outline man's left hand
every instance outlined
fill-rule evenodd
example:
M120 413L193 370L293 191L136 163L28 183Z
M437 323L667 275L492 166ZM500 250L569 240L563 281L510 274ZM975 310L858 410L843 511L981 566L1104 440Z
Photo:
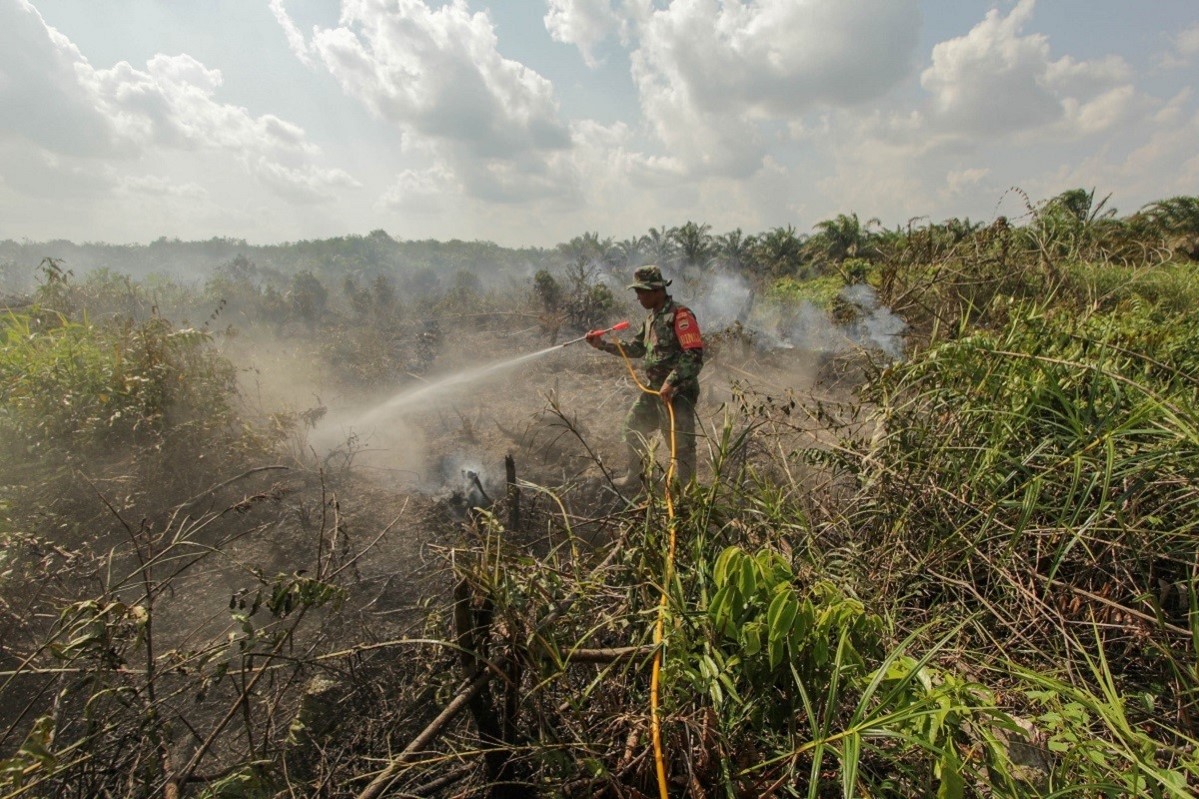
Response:
M662 400L666 404L671 404L672 398L675 391L674 387L668 383L664 383L659 390L659 394Z

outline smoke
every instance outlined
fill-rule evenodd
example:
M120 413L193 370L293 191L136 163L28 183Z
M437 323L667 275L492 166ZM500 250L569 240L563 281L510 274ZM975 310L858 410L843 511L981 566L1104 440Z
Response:
M859 309L859 313L847 329L850 339L861 346L882 351L886 356L894 360L900 359L903 354L903 334L907 328L906 323L889 309L880 303L875 289L867 284L857 284L844 288L840 295L843 300Z
M746 324L753 307L755 295L753 289L744 277L724 270L710 272L706 277L687 280L683 288L692 297L686 302L696 313L702 325L713 331L729 327L735 323Z
M430 453L427 437L435 440L439 437L426 426L416 422L448 407L457 410L459 403L473 404L485 387L511 382L513 370L531 360L562 351L561 344L497 362L453 370L435 379L404 387L388 396L347 405L327 414L309 435L308 444L323 460L341 457L352 461L355 467L371 470L379 480L394 487L434 494L449 492L451 498L467 507L488 503L487 498L495 496L496 481L477 459L458 454L443 455L440 468L428 469Z
M838 323L830 312L809 301L789 302L759 301L751 284L745 277L727 269L716 268L703 275L687 273L678 286L678 300L694 310L703 330L710 335L738 325L761 346L772 348L795 348L821 354L838 354L861 348L883 353L889 359L902 358L906 323L879 302L877 292L868 284L857 284L843 288L838 295L841 306L837 315L845 321Z
M355 410L338 410L327 415L308 435L307 444L323 462L347 462L368 473L380 484L397 489L423 490L427 488L426 469L427 448L423 430L402 418L395 416L366 425L359 424L361 413Z
M486 467L479 456L462 452L456 452L443 457L440 467L441 487L448 491L452 500L457 500L465 508L486 506L503 496L504 482L497 472Z

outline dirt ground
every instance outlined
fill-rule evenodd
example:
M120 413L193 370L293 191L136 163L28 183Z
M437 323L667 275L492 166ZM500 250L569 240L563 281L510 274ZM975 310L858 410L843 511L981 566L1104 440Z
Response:
M478 329L448 335L430 369L424 375L405 375L402 384L365 395L348 392L321 380L308 363L283 342L246 353L247 394L262 404L278 403L297 412L319 402L323 415L296 450L322 464L327 493L336 495L347 552L379 539L355 564L362 612L373 614L390 635L401 632L406 609L419 607L448 590L446 552L463 538L462 521L471 507L486 507L505 494L505 456L513 458L527 516L552 509L572 515L586 537L588 521L625 505L605 474L625 464L620 424L639 391L622 359L578 342L546 352L548 341L535 329L501 331ZM848 396L849 382L831 378L833 361L826 355L798 349L762 348L747 337L713 336L701 377L699 479L711 477L710 457L724 424L745 425L745 406L794 398L801 409ZM295 558L316 545L298 542L293 528L271 544L269 533L257 537L253 549L268 547L273 567L296 569ZM820 430L796 412L789 441L772 445L795 448L820 442ZM295 508L313 530L318 508ZM526 532L528 546L535 546L536 530Z
M157 651L185 653L224 644L235 659L235 643L250 627L272 623L265 613L237 622L238 608L252 608L280 582L307 574L346 587L345 603L315 612L295 645L307 652L334 652L406 638L443 638L447 621L439 614L455 583L450 567L456 548L472 545L471 508L492 506L506 494L505 458L511 456L519 484L524 525L503 535L535 557L547 545L548 517L567 515L579 542L603 543L608 528L603 520L630 502L607 479L625 460L620 424L639 391L622 359L578 343L552 349L539 330L480 326L447 335L428 369L371 392L346 389L324 372L311 339L244 334L222 344L241 375L244 414L266 425L275 413L316 424L298 423L275 462L229 479L181 507L128 507L138 535L172 551L151 577L163 581L153 614ZM699 402L699 481L712 480L710 457L726 424L741 430L759 410L794 401L796 410L768 439L776 460L827 437L810 409L849 398L854 380L831 356L795 348L762 347L746 336L710 336ZM95 541L95 572L85 578L99 585L137 572L137 562L122 530L110 542ZM9 691L13 697L28 689L31 709L47 687L31 676ZM118 593L130 606L142 600L143 584L131 579ZM224 706L210 696L208 710L181 706L178 715L199 718ZM179 685L181 703L193 701L183 688L193 678L182 674L167 681ZM0 720L20 733L22 725L0 713ZM35 649L38 629L23 631Z

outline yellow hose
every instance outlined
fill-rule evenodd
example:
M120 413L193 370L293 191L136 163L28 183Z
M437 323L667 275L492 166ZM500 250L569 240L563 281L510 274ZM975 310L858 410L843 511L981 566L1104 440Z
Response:
M670 461L665 480L664 498L667 510L669 541L658 612L654 632L655 649L651 675L651 731L660 799L669 799L664 753L662 744L659 705L660 679L663 656L664 627L668 604L668 590L672 579L676 545L675 513L671 491L671 482L676 472L677 456L675 416L672 402L665 402L668 412L670 436ZM642 392L661 397L660 391L649 388L639 380L629 358L618 340L614 340L615 344L634 382Z

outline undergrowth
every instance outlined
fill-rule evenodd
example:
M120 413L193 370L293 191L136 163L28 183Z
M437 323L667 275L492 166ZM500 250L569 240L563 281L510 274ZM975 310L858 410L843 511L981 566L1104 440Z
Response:
M858 393L840 400L738 386L709 442L703 479L665 497L657 484L630 503L610 489L603 465L549 487L510 479L506 497L453 523L454 543L428 544L447 589L414 605L404 637L381 635L356 566L380 539L352 542L335 489L354 486L347 476L266 465L289 425L265 433L238 416L233 368L214 352L207 327L175 326L146 305L138 287L105 274L88 285L108 299L98 317L53 261L36 302L7 314L0 353L0 437L20 458L5 467L0 582L0 695L5 701L0 796L334 797L437 796L653 797L660 791L694 797L1189 797L1199 783L1199 565L1199 428L1195 266L1173 257L1188 247L1187 198L1175 198L1121 221L1081 189L1029 209L1023 224L950 222L883 235L842 214L807 250L788 227L743 250L786 253L789 261L753 266L772 302L830 298L846 282L865 280L910 326L904 360L860 353ZM399 302L386 278L343 286L349 307L338 306L313 272L300 272L285 293L253 288L277 326L328 332L324 355L366 385L430 368L443 331ZM514 311L462 271L436 306L459 324L485 329L504 313L537 325L552 340L566 327L599 325L614 307L580 254L572 300L549 272L539 272ZM228 610L194 619L167 599L212 584L228 593ZM651 744L652 661L661 655L662 759ZM294 567L263 570L256 543L278 533ZM597 449L563 416L556 433L594 460ZM666 629L660 648L652 632L661 607ZM799 267L824 276L799 282Z

